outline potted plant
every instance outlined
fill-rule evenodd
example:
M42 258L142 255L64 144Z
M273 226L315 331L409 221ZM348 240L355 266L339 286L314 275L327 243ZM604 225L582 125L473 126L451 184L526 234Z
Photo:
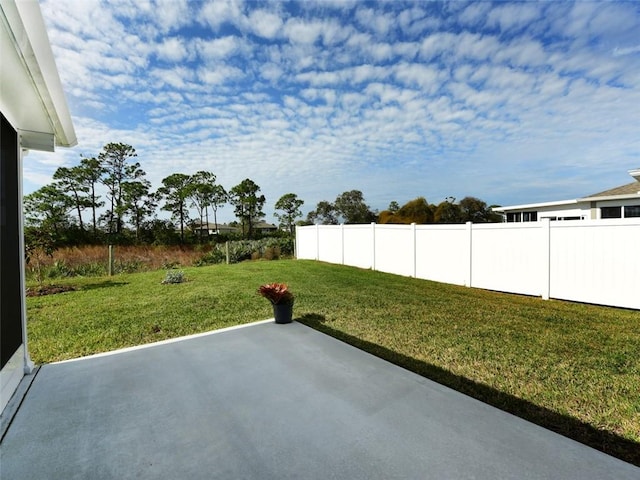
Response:
M285 283L271 283L269 284L265 284L259 287L258 293L269 300L273 306L275 322L280 324L291 323L293 310L294 296Z

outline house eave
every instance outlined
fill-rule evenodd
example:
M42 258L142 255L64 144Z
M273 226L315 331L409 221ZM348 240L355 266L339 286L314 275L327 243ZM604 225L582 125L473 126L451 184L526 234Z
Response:
M630 175L636 180L639 182L640 182L640 168L636 169L633 169L628 171L629 175Z
M582 201L578 199L572 199L574 200L569 200L549 202L531 204L527 204L510 206L494 207L492 210L496 212L504 212L516 210L525 210L538 208L545 207L552 207L566 205L574 205Z
M47 34L43 18L37 1L27 0L17 2L13 0L0 0L0 20L2 40L1 52L3 67L0 71L0 108L14 127L22 131L54 136L56 146L71 147L77 145L77 138ZM40 142L30 142L36 146L35 150Z

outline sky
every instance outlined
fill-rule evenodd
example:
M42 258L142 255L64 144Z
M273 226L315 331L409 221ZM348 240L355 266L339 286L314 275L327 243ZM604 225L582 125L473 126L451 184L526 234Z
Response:
M51 182L56 167L78 165L81 156L97 156L105 144L116 141L132 145L155 190L169 174L212 171L227 191L248 177L258 184L266 198L266 220L273 221L273 205L284 193L296 193L304 202L304 215L322 200L332 201L344 191L360 190L370 208L384 211L392 200L401 204L420 196L437 205L447 197L476 196L491 205L511 205L577 198L631 182L628 170L640 168L640 2L427 2L330 0L294 2L225 0L41 0L41 8L79 142L73 149L57 148L55 153L31 152L24 163L25 194ZM223 221L235 220L229 205L218 212Z

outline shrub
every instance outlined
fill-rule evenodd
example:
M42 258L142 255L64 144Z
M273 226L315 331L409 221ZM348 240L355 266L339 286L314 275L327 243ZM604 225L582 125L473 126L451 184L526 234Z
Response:
M173 270L167 271L164 280L160 283L165 284L177 284L182 283L186 281L183 271Z

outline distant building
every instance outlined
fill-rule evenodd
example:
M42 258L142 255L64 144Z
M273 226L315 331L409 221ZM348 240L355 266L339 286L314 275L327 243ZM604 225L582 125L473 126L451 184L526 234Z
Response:
M240 233L240 228L226 224L207 223L203 223L195 222L191 227L195 234L205 234L209 235L228 234L233 234Z
M553 221L580 220L593 220L623 218L640 218L640 168L628 171L635 181L627 184L581 198L570 200L521 205L497 207L493 208L494 211L503 214L506 222L525 222L540 221L547 218Z
M253 225L253 230L262 234L267 234L275 232L279 229L276 225L270 224L262 220L257 222Z

